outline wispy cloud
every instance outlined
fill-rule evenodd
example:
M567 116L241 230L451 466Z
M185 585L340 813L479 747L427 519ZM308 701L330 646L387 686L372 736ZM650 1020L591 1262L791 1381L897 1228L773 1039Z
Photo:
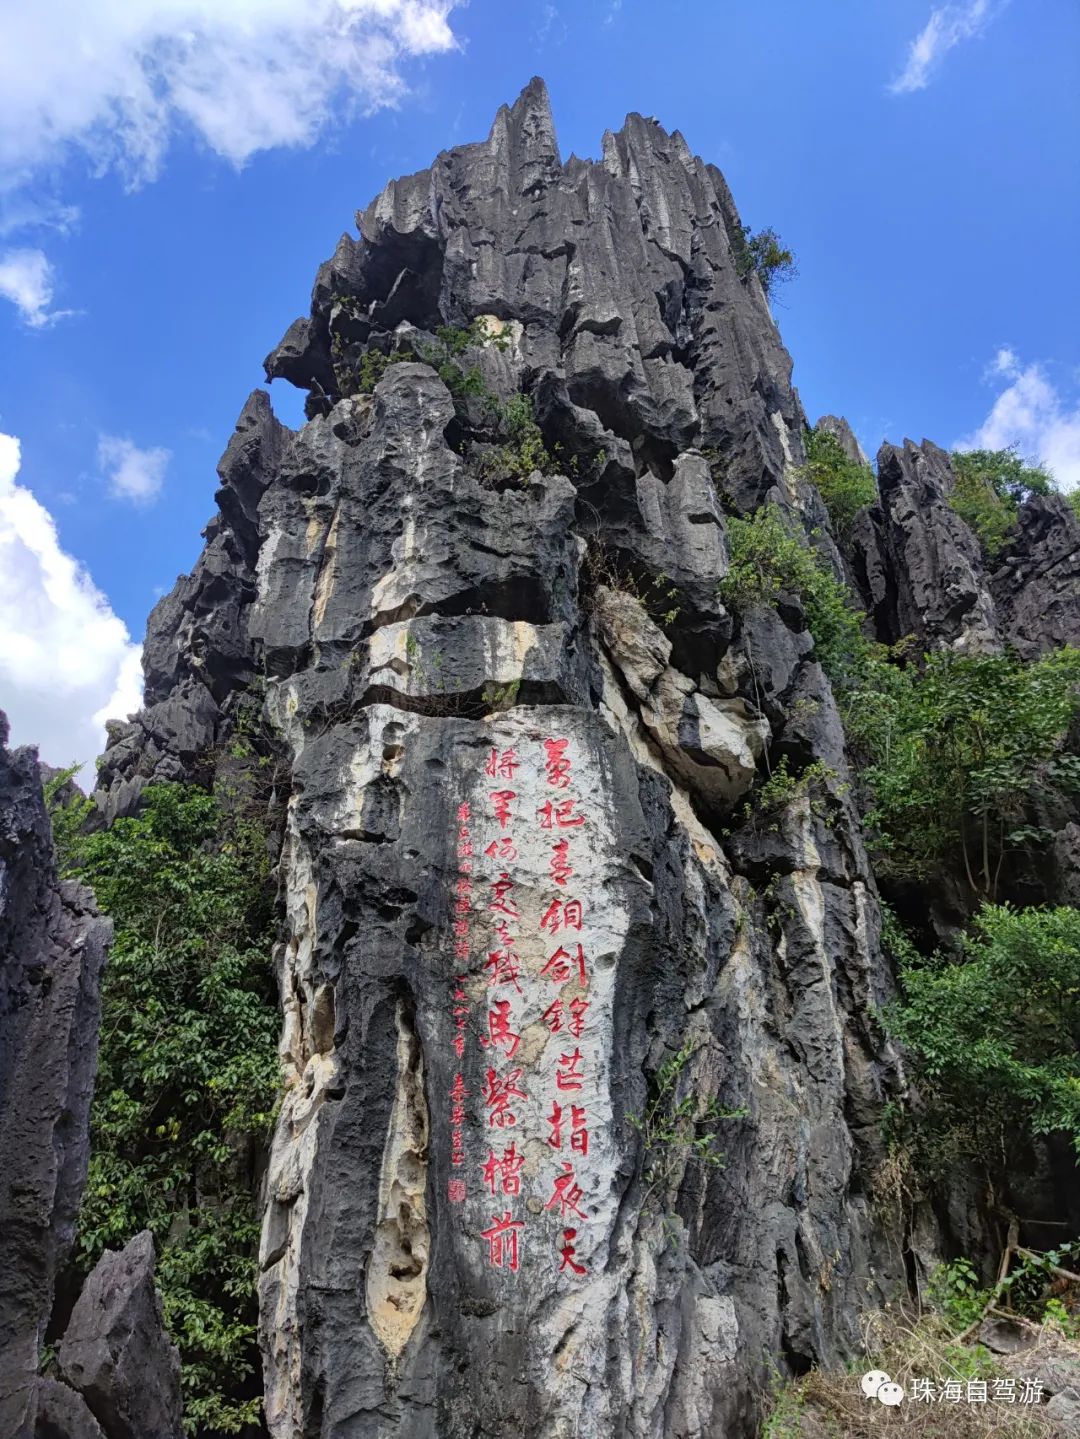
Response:
M219 156L239 166L262 149L311 145L333 116L395 104L407 90L402 65L411 58L447 51L457 44L448 20L458 0L253 0L53 0L49 5L0 0L0 25L6 37L0 57L0 188L7 188L62 159L75 147L85 151L98 172L117 168L132 187L155 178L176 135L193 134Z
M1063 489L1071 490L1080 485L1080 393L1066 394L1048 378L1044 367L1036 361L1025 365L1011 347L1003 346L996 353L987 369L986 380L999 391L985 420L973 433L956 442L958 449L1001 449L1013 446L1026 458L1039 461L1047 467Z
M0 434L0 693L11 723L13 743L38 743L43 759L57 766L90 761L103 749L106 718L121 718L140 707L142 698L141 650L84 569L61 548L52 517L28 489L16 482L20 466L20 446L16 437ZM95 771L89 762L79 779L92 785Z
M15 304L24 322L32 328L42 328L75 312L69 310L53 311L51 307L54 290L54 272L50 261L40 249L20 248L9 250L0 255L0 295Z
M934 9L923 29L910 44L902 73L887 87L892 94L905 94L926 88L945 56L960 43L979 36L1008 0L966 0L966 3L944 5Z
M110 494L115 498L126 500L138 505L146 505L155 499L162 487L170 455L169 450L159 447L142 449L127 437L100 435L98 446L98 465L108 482Z

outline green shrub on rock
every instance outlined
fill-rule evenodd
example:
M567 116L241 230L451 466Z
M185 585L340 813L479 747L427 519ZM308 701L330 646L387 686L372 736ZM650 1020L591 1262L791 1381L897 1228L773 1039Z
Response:
M953 1155L968 1147L993 1164L996 1155L1016 1161L1016 1149L1032 1136L1062 1132L1080 1153L1080 910L1070 907L1017 909L987 904L980 911L958 955L920 959L909 952L900 965L904 997L888 1014L889 1026L917 1057L925 1102L931 1107L921 1124L950 1136Z
M1031 495L1052 493L1054 488L1052 477L1044 467L1027 463L1011 448L997 451L979 450L956 452L951 457L956 483L949 497L950 504L979 539L988 557L994 559L1014 529L1018 505Z
M873 471L870 466L849 458L836 436L826 430L814 429L805 432L807 459L806 475L821 494L836 533L842 536L849 530L856 514L877 498L877 485Z

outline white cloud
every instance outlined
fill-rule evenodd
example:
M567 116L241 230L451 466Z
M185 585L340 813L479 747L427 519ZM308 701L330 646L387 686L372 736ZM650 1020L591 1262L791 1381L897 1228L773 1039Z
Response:
M0 256L0 295L16 305L24 321L33 328L40 328L70 313L70 311L50 311L53 294L54 282L52 264L40 249L23 248L8 250Z
M74 147L84 150L99 173L115 167L132 186L154 179L176 133L193 133L223 158L239 166L261 149L311 145L345 98L344 113L394 104L404 94L403 61L452 49L456 43L448 19L458 0L217 0L52 0L49 5L0 0L0 177L6 190L26 182L39 168L60 162Z
M1071 490L1080 485L1080 392L1068 398L1047 376L1044 367L1037 362L1024 365L1012 347L1002 346L996 353L987 370L987 381L1001 388L986 419L975 432L956 442L957 449L1000 449L1015 446L1024 458L1037 460L1049 469L1062 489Z
M894 94L908 93L925 88L948 52L962 42L980 35L994 15L1008 0L995 4L993 0L967 0L967 3L945 5L934 9L923 29L910 44L903 71L888 88Z
M161 490L171 452L162 448L141 449L128 438L101 434L98 445L98 464L108 481L110 494L115 498L129 500L138 505L149 504Z
M105 745L104 719L121 718L141 707L140 649L83 568L61 549L52 517L27 488L15 483L20 465L20 445L16 438L0 433L0 704L11 721L13 744L38 744L42 760L59 767L77 761L86 765L79 777L84 786L94 782L92 761Z

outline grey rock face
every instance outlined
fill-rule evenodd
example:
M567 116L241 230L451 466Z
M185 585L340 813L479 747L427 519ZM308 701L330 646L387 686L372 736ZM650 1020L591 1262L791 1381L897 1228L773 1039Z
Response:
M930 647L944 646L967 652L997 652L1007 645L1026 661L1059 646L1080 643L1080 523L1062 496L1033 496L1019 507L1015 532L993 563L987 560L976 537L948 504L954 481L949 454L924 439L923 444L884 445L878 454L879 502L857 515L847 546L850 568L879 639L890 644L910 634ZM845 421L825 416L818 424L838 436L850 455L857 444Z
M1001 626L1015 650L1026 660L1060 645L1080 645L1080 522L1064 497L1035 495L1020 507L1016 533L1004 549L990 581Z
M179 1355L164 1332L160 1299L154 1286L154 1248L151 1233L143 1231L120 1252L106 1251L87 1279L72 1314L57 1357L62 1378L83 1397L109 1439L182 1439Z
M560 159L543 86L534 81L483 142L442 154L428 170L388 185L318 273L310 310L267 360L267 373L307 387L309 422L294 434L275 423L265 396L251 397L222 465L223 487L200 566L153 612L145 655L148 709L112 734L100 799L107 815L126 811L153 778L208 776L240 705L257 705L281 752L288 815L280 862L284 1096L268 1166L260 1262L266 1413L273 1439L667 1439L755 1434L763 1353L797 1371L851 1352L861 1311L905 1283L901 1247L867 1197L881 1154L880 1108L905 1082L872 1014L890 996L876 888L863 845L837 707L795 605L732 617L717 596L728 562L726 514L773 500L813 527L825 521L819 498L800 479L803 419L780 340L756 280L739 279L731 250L739 219L722 177L653 123L632 115L595 163ZM947 504L948 457L927 445L883 452L882 502L861 518L852 558L880 633L980 650L1035 622L1023 587L985 574L976 542ZM429 363L398 361L363 395L354 372L364 350L422 353L440 326L484 322L461 361L502 401L526 391L561 469L492 483L469 447L496 442L476 396L455 396ZM786 757L794 773L820 760L817 788L766 814L747 801L752 783ZM1062 550L1059 618L1067 624L1067 554ZM691 1144L711 1132L722 1167ZM686 1099L676 1140L658 1137Z
M38 1382L36 1394L36 1413L34 1418L33 1439L107 1439L86 1402L76 1391L55 1380L43 1379Z
M815 429L824 431L837 439L847 458L857 463L865 465L870 462L846 418L829 415L824 415L816 422Z
M1000 645L997 617L978 541L947 502L953 479L947 453L925 440L920 447L907 440L902 448L885 444L878 453L879 504L861 512L855 519L850 545L853 568L878 635L888 644L912 634L922 641L970 652L993 651Z
M39 1351L52 1304L54 1281L71 1243L88 1160L88 1116L96 1064L100 977L111 927L96 911L89 891L69 882L58 881L36 757L32 749L6 750L7 722L0 714L0 1152L5 1156L0 1176L0 1231L3 1237L3 1281L0 1285L0 1432L20 1436L31 1421Z

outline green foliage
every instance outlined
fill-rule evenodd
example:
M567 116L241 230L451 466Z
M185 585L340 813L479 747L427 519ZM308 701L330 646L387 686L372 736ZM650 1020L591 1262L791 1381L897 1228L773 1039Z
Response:
M968 1139L965 1146L991 1163L1016 1157L1016 1146L1034 1135L1061 1132L1069 1137L1080 1154L1080 1055L1075 1038L1080 1032L1080 911L1072 907L1016 909L988 904L981 909L959 955L919 960L908 953L901 961L903 1000L886 1013L887 1026L916 1054L931 1111L927 1123Z
M1069 493L1066 498L1069 505L1078 521L1080 521L1080 486Z
M482 702L489 711L503 711L514 707L517 702L521 683L521 679L515 679L503 685L492 683L485 685L482 694Z
M784 245L773 228L765 228L755 233L749 225L743 225L735 243L736 270L741 279L756 274L767 297L771 297L778 285L796 277L798 272L792 251Z
M724 1121L744 1117L745 1109L725 1110L714 1099L705 1100L686 1084L688 1066L697 1050L693 1043L687 1043L662 1063L650 1088L649 1098L642 1115L627 1114L628 1123L641 1135L643 1151L643 1177L648 1187L641 1208L656 1193L664 1194L691 1162L710 1167L723 1167L724 1156L718 1145L715 1126Z
M931 1307L938 1312L956 1333L962 1333L982 1315L990 1293L981 1285L978 1274L970 1260L961 1258L951 1263L937 1266L930 1275L926 1298Z
M66 878L74 872L74 861L85 824L95 809L92 800L81 795L73 786L74 777L82 766L74 761L69 767L53 775L43 786L44 799L51 824L59 874Z
M845 697L845 715L850 735L870 758L863 777L874 799L868 822L875 831L881 873L895 879L922 882L959 857L971 889L993 898L1005 854L1023 832L1015 830L1033 796L1059 794L1080 784L1075 757L1060 753L1070 726L1080 707L1080 651L1066 647L1028 665L1009 655L965 656L946 651L927 656L921 669L913 665L901 670L870 654L857 687Z
M825 786L829 780L836 780L836 772L819 760L806 765L798 776L791 773L788 756L783 754L766 778L756 787L751 798L741 807L740 816L742 821L752 823L759 832L774 832L779 830L779 816L798 799L809 795L811 810L828 823Z
M371 393L390 365L406 361L418 361L433 367L450 392L458 415L467 415L470 401L476 401L492 427L501 435L503 442L477 455L480 477L488 482L523 481L536 469L547 475L556 471L556 461L546 448L530 397L520 392L504 402L486 387L479 366L464 367L460 360L468 349L490 343L502 351L510 343L504 335L489 336L485 322L475 319L467 328L439 326L434 344L422 344L386 355L374 347L364 350L353 367L346 363L344 342L336 334L331 345L336 383L340 394ZM602 452L598 459L601 470L606 459ZM334 297L343 304L346 297Z
M487 476L524 480L536 469L545 474L554 472L555 462L546 448L540 428L536 420L532 402L528 395L519 393L499 407L501 426L507 438L505 443L483 457L482 472Z
M849 459L837 437L825 430L813 429L805 432L805 444L808 460L805 474L821 494L836 532L845 535L859 510L875 501L877 494L876 482L871 466Z
M224 816L212 795L172 784L147 787L141 817L117 820L111 829L83 838L77 847L81 878L92 884L100 906L114 919L115 935L103 982L100 1060L91 1121L92 1157L79 1221L78 1264L87 1271L106 1247L119 1247L144 1227L153 1231L159 1256L157 1276L168 1326L181 1351L188 1430L203 1436L234 1434L257 1420L255 1266L258 1229L253 1191L255 1150L269 1133L278 1085L278 1012L269 960L273 928L266 837L254 823Z
M870 645L861 633L862 614L851 606L848 590L776 505L766 505L747 519L732 517L727 520L731 562L728 573L720 583L720 594L725 604L741 613L755 603L775 605L784 593L797 597L803 607L819 660L834 681L841 681L861 667Z
M1030 495L1052 493L1054 488L1051 476L1044 467L1025 463L1012 448L1003 450L954 452L951 458L956 483L948 499L953 508L978 537L988 557L993 558L1000 551L1014 528L1018 505Z

